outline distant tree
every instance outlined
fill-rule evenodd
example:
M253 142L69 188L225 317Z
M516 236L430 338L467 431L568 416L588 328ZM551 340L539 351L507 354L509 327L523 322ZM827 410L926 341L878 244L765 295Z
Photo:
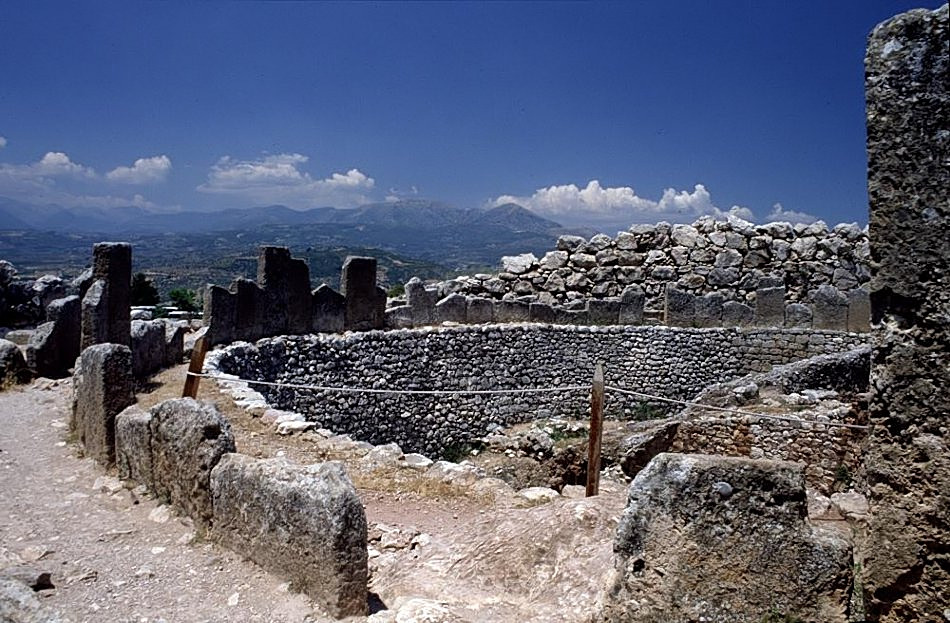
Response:
M184 288L176 288L169 291L169 298L175 306L182 311L195 312L200 311L196 300L196 293L192 290Z
M134 275L131 284L131 290L130 297L132 305L157 305L160 300L158 291L149 279L144 273L139 272Z

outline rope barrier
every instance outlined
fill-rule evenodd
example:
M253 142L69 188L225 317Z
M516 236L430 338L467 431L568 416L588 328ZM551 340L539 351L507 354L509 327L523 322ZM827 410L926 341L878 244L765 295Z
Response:
M418 390L336 387L283 382L260 381L187 371L187 376L212 379L220 382L247 383L283 388L332 392L404 395L498 395L571 392L576 391L589 391L590 387L586 385L563 386L559 387L486 390ZM607 385L604 390L651 400L699 408L710 411L722 412L761 419L861 430L867 430L871 426L834 422L821 422L792 417L760 413L709 405L683 400L664 397Z
M806 424L866 430L870 426L835 422L821 422L792 417L758 413L709 405L682 400L663 397L610 386L606 386L607 390L629 395L686 406L692 406L707 410L730 413L757 418Z
M324 386L279 382L260 381L235 378L230 378L204 373L186 372L191 376L214 379L221 382L239 382L250 383L281 388L302 389L321 391L348 393L390 394L411 395L488 395L542 393L557 393L584 390L590 390L589 386L583 385L546 388L532 388L485 390L418 390L355 388Z

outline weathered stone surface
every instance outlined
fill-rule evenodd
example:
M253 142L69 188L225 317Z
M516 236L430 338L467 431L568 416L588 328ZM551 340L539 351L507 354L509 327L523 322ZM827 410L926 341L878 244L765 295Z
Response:
M115 416L134 402L132 367L132 355L128 346L113 344L98 344L85 349L77 360L73 376L74 398L69 425L86 454L107 467L115 462Z
M342 268L341 289L346 300L345 325L346 330L362 331L382 328L385 305L385 292L382 293L382 309L379 303L379 290L376 285L377 273L377 262L375 258L369 257L348 256L345 260Z
M494 318L494 306L492 301L488 299L475 297L468 300L467 318L469 324L479 324L492 322Z
M529 308L529 318L531 322L536 322L541 323L552 324L556 322L556 314L554 308L550 305L542 303L530 303Z
M212 470L211 480L214 497L214 537L266 568L287 577L295 589L303 591L335 617L367 614L367 528L364 510L355 489L341 466L331 463L299 465L284 459L255 460L243 455L229 454Z
M262 314L262 335L295 334L310 333L312 324L309 268L304 260L292 258L288 247L262 246L259 250L257 282L262 291L262 298L260 302L265 308L266 312Z
M530 311L529 304L521 301L503 301L494 302L493 316L494 322L503 323L527 322L530 318Z
M312 292L312 330L316 332L340 333L344 330L346 305L345 297L324 283Z
M466 322L467 304L467 299L463 295L457 294L451 294L441 300L435 305L434 312L434 317L439 323L444 322L449 322L462 323Z
M848 305L847 298L834 286L822 285L815 292L813 296L813 327L820 329L847 330Z
M64 619L43 605L34 590L19 580L0 574L0 621L12 623L68 623L68 620Z
M210 472L225 453L236 451L229 422L209 403L201 403L189 398L163 401L151 409L150 429L150 444L152 455L152 480L150 487L158 498L166 501L177 507L194 520L199 528L206 528L212 522L212 500L210 484Z
M587 303L587 308L589 323L597 325L614 325L618 323L621 306L620 299L590 299Z
M9 385L25 381L29 374L27 369L26 362L18 346L14 343L5 339L0 339L0 390Z
M810 328L812 325L812 320L813 316L811 308L806 305L799 303L790 303L785 308L785 326L792 328Z
M870 36L866 58L868 189L870 204L870 248L874 273L870 287L874 347L871 372L872 397L870 403L871 432L866 463L871 515L869 534L864 549L864 583L870 618L885 621L936 621L950 613L950 570L947 545L950 541L950 309L950 170L946 165L950 144L947 120L950 116L950 78L948 4L934 11L918 10L907 12L877 26Z
M852 562L850 544L838 532L816 528L806 522L806 495L801 466L796 463L698 455L659 454L638 474L629 488L629 503L621 518L615 542L615 568L609 578L604 601L603 620L629 623L667 621L759 622L771 616L830 623L846 621Z
M165 348L165 323L160 320L143 321L137 320L131 322L131 329L132 373L137 378L144 378L161 369L165 364L166 359Z
M633 478L658 454L670 451L679 423L671 420L639 422L635 424L636 428L621 442L620 450L621 454L620 464L623 471L626 476Z
M255 341L264 336L264 317L271 312L263 305L264 291L254 282L247 279L239 278L232 282L230 289L234 294L235 300L234 323L232 336L234 340Z
M664 302L664 323L670 326L689 327L693 326L695 318L695 296L689 293L667 286Z
M625 288L621 293L621 306L619 314L618 321L621 324L635 325L642 324L644 306L646 299L646 295L640 286L632 285Z
M77 295L54 300L47 308L48 322L36 328L28 340L26 351L27 366L38 376L56 378L67 376L79 353L81 335L81 304Z
M514 274L521 274L526 272L538 263L538 258L531 253L526 253L514 256L503 256L501 259L503 271Z
M425 326L433 323L433 318L434 308L437 298L435 292L426 288L423 282L419 279L414 277L405 284L405 290L408 304L412 310L412 318L414 326Z
M408 305L400 305L388 308L385 313L385 324L386 328L395 329L399 329L414 328L412 308Z
M211 346L228 343L235 340L234 331L236 324L236 298L235 294L220 286L209 284L206 291L204 302L203 321L207 328L206 336Z
M130 346L130 299L132 268L131 244L123 242L100 242L93 246L93 279L105 281L107 287L104 291L106 298L105 306L106 318L104 342Z
M153 480L152 470L151 427L151 413L143 410L135 404L127 408L117 415L115 419L116 463L119 478L135 481L150 487Z
M776 287L761 287L756 290L756 298L754 324L758 326L770 326L779 327L784 326L785 318L785 307L786 289L783 285Z
M81 342L80 349L83 350L93 345L108 342L109 326L107 282L102 279L97 279L91 284L81 302Z
M870 330L870 326L871 308L869 291L865 288L859 288L851 291L848 295L848 303L847 330L855 332L866 332Z
M165 356L164 367L171 367L182 363L184 355L184 339L186 334L189 333L189 329L181 323L169 322L165 322Z
M694 324L698 327L717 327L722 325L722 316L725 299L722 294L716 292L703 295L695 298L695 315Z

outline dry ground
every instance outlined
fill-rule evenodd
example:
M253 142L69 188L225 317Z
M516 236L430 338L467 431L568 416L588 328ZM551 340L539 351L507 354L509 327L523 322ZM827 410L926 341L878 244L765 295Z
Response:
M289 593L285 582L213 543L196 540L188 520L173 516L162 523L156 502L140 491L125 488L113 493L101 467L77 456L77 450L67 443L66 421L71 395L70 383L41 381L31 386L0 392L0 564L20 558L51 572L55 589L43 592L43 601L74 622L328 621L304 596ZM351 473L365 506L373 540L370 544L371 590L379 595L371 621L402 623L452 621L583 621L593 611L604 572L611 566L613 529L623 505L623 491L618 489L589 500L561 500L531 509L513 508L457 488L433 485L430 481ZM303 463L334 458L317 451L308 436L280 437L203 380L198 399L212 400L233 424L238 451L259 457L283 455ZM184 366L162 372L138 399L143 408L181 394Z

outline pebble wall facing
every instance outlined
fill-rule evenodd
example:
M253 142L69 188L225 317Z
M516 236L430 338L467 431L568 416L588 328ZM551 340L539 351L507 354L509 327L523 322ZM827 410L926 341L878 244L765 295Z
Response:
M670 398L689 399L709 385L818 354L846 351L865 342L864 334L800 329L676 328L660 326L579 327L532 324L509 324L432 328L267 338L254 344L238 343L209 354L207 368L243 378L333 387L416 390L490 390L579 386L574 390L492 395L405 395L352 393L255 386L274 407L300 412L319 425L375 444L396 442L407 452L422 452L432 456L501 427L544 417L588 418L589 389L595 362L605 363L606 384ZM630 419L661 415L667 408L661 403L647 407L638 398L607 392L606 417Z

